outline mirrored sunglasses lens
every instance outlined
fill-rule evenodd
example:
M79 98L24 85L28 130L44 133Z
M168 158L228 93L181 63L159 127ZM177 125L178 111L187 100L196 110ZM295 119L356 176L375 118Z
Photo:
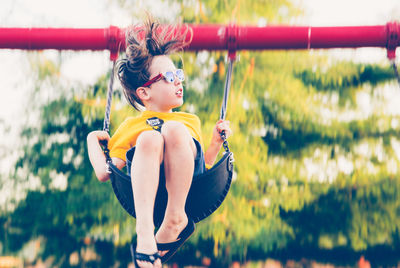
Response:
M165 80L170 83L174 81L174 73L170 71L169 71L165 73Z
M182 69L178 69L177 71L176 69L176 74L177 78L181 81L184 81L185 78L184 73Z

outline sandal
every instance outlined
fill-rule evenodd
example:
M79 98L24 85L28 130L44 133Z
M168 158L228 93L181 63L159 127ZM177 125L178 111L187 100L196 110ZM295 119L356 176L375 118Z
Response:
M161 259L160 255L157 252L153 254L149 254L139 253L134 250L134 246L132 244L130 248L131 251L132 259L135 266L135 267L140 268L140 267L137 262L137 261L141 261L150 262L152 265L157 259Z
M178 236L177 240L173 242L167 243L157 243L157 247L159 251L168 251L165 255L161 256L161 262L163 263L169 260L178 250L190 236L194 233L195 229L195 224L193 220L189 219L187 225Z

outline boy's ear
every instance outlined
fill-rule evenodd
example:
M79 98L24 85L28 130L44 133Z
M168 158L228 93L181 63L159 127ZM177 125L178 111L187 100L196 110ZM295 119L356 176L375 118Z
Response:
M140 87L136 89L137 97L138 95L139 99L147 101L150 97L149 92L148 93L149 88L144 87Z

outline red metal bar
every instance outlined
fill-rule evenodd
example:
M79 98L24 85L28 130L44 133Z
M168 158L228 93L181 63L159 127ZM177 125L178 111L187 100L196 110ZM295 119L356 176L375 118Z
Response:
M0 31L0 47L2 48L35 50L36 49L59 49L84 50L88 49L93 50L102 50L107 49L107 38L106 29L88 29L48 28L2 28Z
M293 49L311 49L373 47L382 47L394 51L400 44L400 25L396 22L392 22L385 25L373 26L339 27L309 27L287 26L272 26L262 27L227 25L191 25L193 32L192 43L186 48L190 50L228 50L232 53L237 50ZM0 28L0 48L13 49L27 49L31 50L52 49L87 50L109 50L115 54L119 50L125 50L125 30L112 26L108 28L88 29L62 28Z
M376 47L386 47L388 40L388 30L386 24L381 26L335 27L290 27L280 26L258 27L237 27L237 39L236 48L239 50L243 49L248 50L280 49L339 48ZM228 49L229 30L233 31L228 27L211 25L193 26L193 40L189 48L193 50L207 49L214 50L219 50ZM396 30L400 32L400 29L397 24ZM396 46L400 45L399 41Z

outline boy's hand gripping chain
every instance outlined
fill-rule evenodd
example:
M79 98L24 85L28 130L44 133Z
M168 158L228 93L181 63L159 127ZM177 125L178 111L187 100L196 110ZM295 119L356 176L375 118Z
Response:
M233 62L235 61L236 57L236 56L235 52L229 52L228 57L228 67L227 74L225 82L223 100L221 107L220 116L220 120L225 120L226 116L227 105L231 83L233 68ZM225 151L225 153L229 153L231 154L230 159L230 163L234 162L233 153L231 152L230 151L228 143L226 137L225 131L221 131L220 135L223 141L223 147Z
M107 102L105 112L105 117L103 125L103 131L105 131L109 134L110 118L111 108L113 89L114 75L115 65L116 61L113 61L111 71L107 94ZM108 142L107 140L103 140L102 142L101 140L101 145L103 145L103 151L105 155L106 159L106 171L109 175L110 174L112 173L109 165L112 161L110 155L109 156Z

